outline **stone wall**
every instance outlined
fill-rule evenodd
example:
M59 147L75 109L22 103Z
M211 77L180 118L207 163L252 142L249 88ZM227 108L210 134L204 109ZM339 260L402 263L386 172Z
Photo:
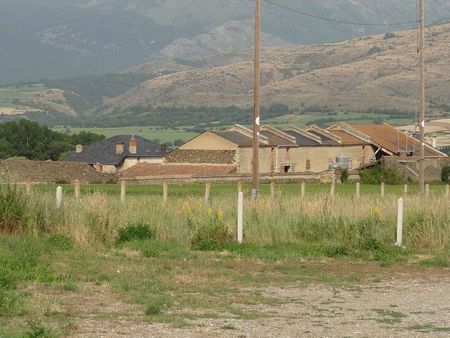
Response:
M171 163L199 163L222 164L234 164L235 162L236 152L233 150L205 150L183 149L177 149L169 153L165 158L166 162Z
M385 168L393 168L397 170L402 174L404 178L408 178L414 181L418 181L419 166L418 157L401 158L393 156L384 156L381 161L381 165ZM450 165L450 157L446 158L425 158L425 180L429 182L434 181L440 181L441 177L442 167Z
M37 183L70 183L77 179L84 183L101 183L113 181L117 179L116 175L112 175L101 173L97 173L94 168L85 163L62 161L39 161L17 160L0 160L0 183L21 183L30 180Z

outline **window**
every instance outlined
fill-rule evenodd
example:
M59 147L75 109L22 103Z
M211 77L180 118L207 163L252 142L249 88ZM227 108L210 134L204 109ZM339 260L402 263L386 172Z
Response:
M291 166L289 165L285 165L283 166L284 172L285 173L287 173L291 171Z
M306 160L306 164L305 168L307 172L308 171L311 169L311 163L310 159L308 159Z

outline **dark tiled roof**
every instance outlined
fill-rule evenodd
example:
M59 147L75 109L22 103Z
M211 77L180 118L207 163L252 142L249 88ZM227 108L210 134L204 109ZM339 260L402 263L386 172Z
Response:
M295 146L296 144L277 135L268 130L264 130L259 133L264 136L265 136L269 139L269 143L270 145L283 146Z
M84 146L83 152L79 153L73 152L68 155L65 159L65 161L69 161L86 162L92 166L98 162L102 164L113 165L118 165L123 162L125 158L132 157L162 157L166 154L161 152L161 146L154 142L136 135L135 137L137 144L137 154L130 154L129 149L129 142L132 137L131 135L118 135L104 140L88 146ZM116 144L123 143L124 145L124 152L121 154L116 154Z
M249 137L239 132L235 131L212 131L215 135L219 136L239 146L251 146L253 143L252 138Z
M324 135L320 133L316 132L313 130L307 130L308 132L309 133L320 138L322 143L322 145L340 145L340 143L336 141L331 138L327 137Z
M310 138L304 136L292 130L286 130L285 132L290 135L295 137L298 146L320 146L320 143L319 143L315 141Z

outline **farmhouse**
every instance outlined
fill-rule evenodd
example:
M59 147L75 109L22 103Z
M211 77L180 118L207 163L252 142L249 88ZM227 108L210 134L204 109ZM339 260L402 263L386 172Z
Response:
M358 167L368 163L374 158L374 152L369 142L355 137L351 142L342 143L341 138L327 130L312 125L306 129L291 127L282 130L269 126L262 126L259 139L260 145L260 172L270 174L300 172L322 172L336 166L339 158L346 159L345 164L351 167ZM170 153L165 158L166 162L175 163L232 164L236 165L236 174L249 174L252 169L252 130L240 125L235 125L224 131L206 131Z
M154 142L139 136L124 135L120 135L109 138L88 146L77 145L75 151L71 153L66 157L65 161L85 162L94 167L98 172L111 173L117 173L140 163L162 163L164 155L166 155L166 149L164 145L160 145Z

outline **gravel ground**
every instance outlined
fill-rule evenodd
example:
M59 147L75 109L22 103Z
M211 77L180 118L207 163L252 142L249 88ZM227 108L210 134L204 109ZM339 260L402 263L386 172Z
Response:
M243 319L228 313L218 314L217 318L205 318L188 320L189 325L178 329L171 324L151 323L142 315L142 310L135 306L123 303L112 297L108 288L91 285L61 299L58 306L63 310L72 314L75 321L73 337L262 337L450 337L450 271L433 276L428 274L397 277L392 279L370 282L364 285L340 286L311 285L307 287L293 285L280 287L274 286L255 289L242 289L237 292L259 292L264 296L277 299L273 304L236 305L240 310L256 314L252 319ZM45 292L46 296L52 298L51 290L49 294Z

